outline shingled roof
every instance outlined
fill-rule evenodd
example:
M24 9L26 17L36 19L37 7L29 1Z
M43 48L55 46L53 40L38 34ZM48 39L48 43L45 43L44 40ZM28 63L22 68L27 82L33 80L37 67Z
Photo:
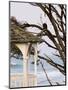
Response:
M28 43L29 42L34 43L42 41L40 40L42 39L34 35L30 32L26 31L25 28L21 28L20 25L19 25L13 22L17 21L14 19L16 18L12 19L14 18L11 18L10 27L10 35L11 43Z

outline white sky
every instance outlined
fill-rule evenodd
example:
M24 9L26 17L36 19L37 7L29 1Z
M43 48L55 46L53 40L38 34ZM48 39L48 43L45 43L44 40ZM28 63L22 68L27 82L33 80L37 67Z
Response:
M42 20L43 24L45 21L47 24L48 25L49 25L48 29L52 31L53 31L54 34L53 28L47 16L45 18L44 13L39 7L38 7L31 5L28 3L19 3L11 2L11 7L10 5L11 9L10 8L11 12L11 16L15 16L17 20L21 21L21 22L25 21L29 23L40 24L41 24L40 16L41 18L42 16Z
M40 7L34 7L31 5L27 3L16 3L12 2L11 5L11 16L15 16L18 20L22 21L26 21L30 23L35 23L40 22L40 19L39 18L42 11L40 11L42 10L38 8Z

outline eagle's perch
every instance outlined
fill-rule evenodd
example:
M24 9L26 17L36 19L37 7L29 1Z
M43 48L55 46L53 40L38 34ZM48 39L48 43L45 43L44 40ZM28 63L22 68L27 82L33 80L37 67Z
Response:
M11 41L11 43L25 43L29 42L32 43L41 42L41 38L38 37L34 35L30 32L26 31L24 27L23 29L14 17L12 17L10 21L10 25L11 23L10 27ZM23 26L23 25L22 24L22 26Z
M10 43L12 48L13 46L13 45L19 48L20 52L21 51L23 55L23 75L24 79L23 86L28 86L28 85L32 86L36 86L37 84L37 76L36 78L37 70L37 43L41 42L42 41L41 38L38 37L34 35L30 32L26 31L25 28L22 28L23 25L20 25L19 21L18 23L15 17L12 17L10 20ZM29 53L32 46L33 44L34 48L34 60L35 64L34 62L35 66L35 73L33 76L32 74L32 79L29 78L29 74L30 76L31 74L28 73L28 64L29 54L31 53ZM32 83L31 84L27 83L31 80Z

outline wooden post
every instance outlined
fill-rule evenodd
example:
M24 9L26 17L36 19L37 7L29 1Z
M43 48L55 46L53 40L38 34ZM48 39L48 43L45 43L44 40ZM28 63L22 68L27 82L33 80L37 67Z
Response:
M25 54L24 52L23 57L23 85L24 87L28 86L28 59L26 55Z
M29 57L27 55L29 44L28 43L26 44L16 44L16 45L21 51L23 55L23 87L27 87L28 85L28 59Z
M37 44L35 44L35 50L34 55L35 67L34 65L35 71L35 76L37 77L37 48ZM36 78L35 82L36 80L35 84L37 85L37 78Z

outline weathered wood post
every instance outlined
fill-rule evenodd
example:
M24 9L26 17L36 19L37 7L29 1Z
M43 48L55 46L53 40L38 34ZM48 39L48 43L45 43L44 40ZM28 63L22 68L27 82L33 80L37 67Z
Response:
M34 49L35 47L34 57L35 67L34 65L35 72L35 76L37 77L37 43L33 46L35 46ZM36 87L37 85L37 78L36 78L35 83Z
M26 44L22 43L24 44L16 44L16 45L21 51L23 55L23 85L24 87L28 86L28 61L29 57L27 53L28 51L29 44L28 43Z

